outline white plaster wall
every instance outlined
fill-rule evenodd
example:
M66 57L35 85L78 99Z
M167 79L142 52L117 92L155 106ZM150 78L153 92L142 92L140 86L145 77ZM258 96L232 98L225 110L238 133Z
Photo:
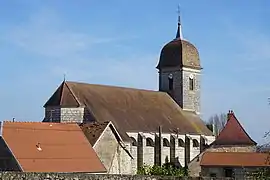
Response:
M133 158L132 160L131 158L131 172L132 174L136 174L137 170L137 156L138 158L137 150L137 146L132 146L130 143L130 152ZM133 137L136 141L138 144L138 133L127 133L129 137Z
M185 165L185 148L183 147L179 147L178 144L178 139L179 139L182 139L185 144L185 136L183 135L178 135L178 138L175 143L175 157L177 161L177 158L182 167L186 166Z
M211 143L215 141L216 137L214 136L206 136L204 137L208 140L206 140L206 144L210 145Z
M155 151L155 147L147 146L146 145L146 138L151 138L155 143L155 134L151 133L143 133L144 138L143 139L144 150L143 155L143 163L146 165L153 166L154 164Z
M192 139L191 138L190 145L190 160L194 159L199 153L200 155L200 146L198 147L193 147L193 139L196 139L199 143L200 145L200 135L190 135Z
M146 165L150 165L150 166L154 165L155 159L155 147L152 147L146 146L146 138L151 138L155 143L155 135L159 135L158 134L152 133L139 133L142 135L143 139L143 163ZM170 139L172 135L175 139L175 145L174 150L176 151L172 152L176 155L174 156L177 160L177 157L179 162L183 167L185 164L185 148L183 147L179 147L178 144L178 139L182 139L185 144L185 135L168 134L164 133L163 135L162 133L162 143L164 138L166 138L170 143ZM192 139L196 139L200 144L200 135L187 135L191 137L190 144L190 161L200 153L200 146L198 147L193 147L193 144ZM138 147L130 145L130 152L134 158L134 160L131 160L131 171L132 173L136 173L137 169L137 157L138 159L137 149ZM169 161L170 159L170 154L173 150L169 149L172 147L163 147L163 142L162 144L162 152L161 156L162 164L165 163L166 156L168 156ZM215 137L213 136L206 136L207 142L208 144L212 143L215 139ZM126 133L131 137L132 137L138 141L138 133Z
M120 150L120 174L133 174L132 165L132 159L126 151L121 147ZM127 151L128 150L129 150L131 146L131 144L126 144Z
M116 138L110 127L108 127L105 131L102 136L96 144L95 143L94 149L103 164L106 168L109 174L132 174L131 167L131 158L125 150L121 147ZM130 145L127 144L127 149L130 149Z
M161 157L161 163L163 164L167 161L165 161L167 156L168 160L169 162L170 160L170 147L167 147L163 146L163 140L166 138L169 142L169 146L170 144L170 136L172 135L168 134L164 134L166 133L162 134L162 143L161 150L162 148Z

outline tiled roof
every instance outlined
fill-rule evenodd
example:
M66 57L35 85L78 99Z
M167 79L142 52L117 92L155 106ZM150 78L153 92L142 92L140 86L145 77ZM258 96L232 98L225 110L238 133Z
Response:
M97 122L94 122L90 123L84 123L80 124L80 127L91 144L93 147L94 145L101 135L109 123L110 122L105 122L101 123Z
M195 46L189 42L185 40L178 38L166 44L162 49L160 55L159 64L158 62L157 68L160 69L168 67L188 67L197 69L201 69L200 63L199 54Z
M237 119L235 115L231 110L228 114L228 120L225 126L216 139L212 144L215 145L256 145L256 142L251 139L240 123Z
M74 82L68 82L64 81L58 89L65 89L68 94L61 93L55 93L44 106L53 106L57 105L62 106L76 106L80 104L86 107L94 117L96 121L101 123L104 122L111 121L119 132L122 137L126 136L126 132L158 132L158 127L162 126L163 132L171 133L178 128L178 132L182 133L211 135L211 133L200 120L195 122L186 118L182 110L167 93L155 91L135 89L129 88L90 84ZM75 96L76 101L72 100ZM58 100L62 98L62 102ZM58 104L53 103L58 101Z
M263 167L270 166L270 161L266 161L269 155L268 153L264 153L244 152L205 152L202 157L200 164L202 166L214 166L233 167Z
M2 132L2 136L8 146L24 172L102 172L106 171L104 167L80 128L77 124L52 123L30 122L3 122Z

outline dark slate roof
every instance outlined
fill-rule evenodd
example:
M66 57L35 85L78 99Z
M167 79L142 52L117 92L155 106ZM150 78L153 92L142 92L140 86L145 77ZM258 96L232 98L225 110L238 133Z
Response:
M251 138L244 129L240 123L237 119L235 115L231 110L228 114L228 120L225 126L216 139L212 144L215 145L256 145L257 143L251 139Z
M155 91L110 86L89 84L76 82L63 82L57 90L62 89L63 93L54 93L53 95L43 107L59 105L60 106L77 106L80 104L86 107L93 116L97 122L104 122L111 121L122 137L128 132L158 132L158 127L162 126L163 132L170 133L174 132L178 127L178 132L182 133L211 135L212 133L206 127L201 120L193 121L189 119L185 116L183 111L167 93ZM58 101L58 104L54 103Z

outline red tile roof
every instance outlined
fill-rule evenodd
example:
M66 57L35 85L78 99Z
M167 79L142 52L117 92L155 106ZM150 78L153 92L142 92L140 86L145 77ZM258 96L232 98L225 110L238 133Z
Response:
M77 124L51 123L29 122L4 122L2 129L2 136L8 146L24 172L104 172L106 171L104 167L80 128Z
M263 153L245 152L205 152L202 157L200 164L202 166L210 166L237 167L241 166L242 167L264 167L269 166L270 168L270 158L268 161L269 154L267 153Z
M229 111L228 116L228 120L225 126L218 136L216 140L211 144L216 145L256 145L256 142L251 139L251 138L244 129L240 123L237 119L233 111Z

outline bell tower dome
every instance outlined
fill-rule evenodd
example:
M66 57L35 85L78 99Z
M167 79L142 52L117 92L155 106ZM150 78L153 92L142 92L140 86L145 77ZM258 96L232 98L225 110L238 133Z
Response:
M173 40L166 44L162 49L160 54L160 58L158 64L156 68L159 70L159 90L166 92L181 106L183 110L192 111L200 115L200 84L201 68L198 50L196 48L193 44L183 38L181 22L179 13L178 18L178 26L176 36Z

